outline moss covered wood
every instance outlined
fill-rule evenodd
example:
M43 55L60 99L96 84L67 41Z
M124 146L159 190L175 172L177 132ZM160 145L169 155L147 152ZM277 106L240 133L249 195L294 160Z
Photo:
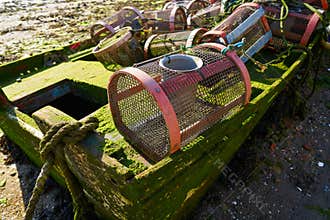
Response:
M84 188L87 196L94 204L101 216L122 219L126 218L143 217L156 218L161 212L163 217L177 217L183 212L179 210L193 206L197 199L219 172L220 167L215 167L214 158L222 158L226 163L232 156L271 104L274 98L282 91L306 57L306 53L294 53L281 63L276 65L262 73L253 65L248 65L253 80L252 85L260 91L246 108L241 109L234 115L222 121L198 137L181 151L155 164L151 164L145 161L135 151L127 150L132 148L117 131L114 126L108 109L103 107L93 114L101 121L99 131L101 135L93 135L66 152L66 157L71 169ZM26 79L25 84L9 84L4 90L11 99L22 96L19 94L30 94L64 79L68 79L79 84L76 88L87 86L85 92L93 92L93 87L104 88L111 73L95 62L78 61L64 63L36 74ZM65 115L49 106L34 113L34 119L14 108L0 111L1 127L11 140L18 144L24 151L36 164L41 165L37 146L42 136L41 131L35 121L42 122L47 125L63 119ZM138 164L142 163L142 169L130 168L126 160L134 160ZM53 172L54 177L58 182L62 181L59 175ZM32 84L39 80L45 84ZM103 151L109 150L112 154L108 155ZM192 170L197 175L191 175ZM98 95L92 95L95 99ZM21 92L16 92L17 88ZM95 74L96 70L99 75Z

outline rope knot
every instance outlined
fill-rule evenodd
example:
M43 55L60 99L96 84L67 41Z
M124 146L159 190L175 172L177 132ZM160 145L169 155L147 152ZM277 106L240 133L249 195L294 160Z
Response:
M62 122L51 127L40 142L40 153L41 159L45 162L41 169L40 173L38 177L26 211L25 220L30 220L32 218L36 205L40 197L45 185L45 183L54 164L56 163L65 180L67 186L73 199L75 215L75 219L90 219L86 217L89 213L88 211L89 207L86 200L83 198L84 196L83 190L78 181L71 172L64 158L64 147L80 142L86 137L88 133L94 130L98 127L98 118L91 117L83 122L72 122L74 123Z

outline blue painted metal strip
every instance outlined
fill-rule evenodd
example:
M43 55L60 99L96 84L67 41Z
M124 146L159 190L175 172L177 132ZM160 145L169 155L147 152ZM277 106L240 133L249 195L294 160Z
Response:
M231 32L226 36L227 41L229 44L238 40L242 40L237 38L243 34L246 30L258 22L258 21L265 13L263 8L260 8L257 10L243 22Z
M268 31L267 33L260 38L249 48L245 51L246 54L251 57L258 52L269 42L272 37L272 35L271 31ZM240 58L244 63L248 61L250 59L247 56L243 55Z

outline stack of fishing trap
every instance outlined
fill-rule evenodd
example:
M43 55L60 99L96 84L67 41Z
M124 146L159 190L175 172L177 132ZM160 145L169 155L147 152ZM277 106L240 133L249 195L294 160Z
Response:
M163 10L165 10L176 7L176 6L180 6L184 8L185 8L186 12L187 15L191 14L192 15L196 13L197 11L206 7L209 5L209 2L208 2L204 0L183 0L179 1L172 1L168 2L164 5Z
M116 13L114 14L110 17L102 21L99 21L92 25L90 30L91 38L94 42L98 42L106 37L108 37L115 34L116 30L126 26L131 26L134 21L135 20L139 18L143 18L143 17L139 10L133 7L128 6L123 8Z
M219 2L214 3L216 4L212 4L207 7L200 10L195 14L192 14L188 15L187 20L187 24L189 28L193 28L202 27L208 28L212 27L212 25L219 21L224 15L224 10L223 5Z
M225 45L231 45L236 43L244 39L244 43L242 47L237 51L244 63L252 56L263 48L272 38L272 34L266 18L264 9L259 5L255 3L246 3L238 7L234 12L218 25L206 33L204 35L202 41L205 42L216 42L221 43Z
M156 34L149 37L146 41L144 47L144 55L145 59L159 56L178 50L182 48L190 48L195 45L199 44L201 38L203 34L207 32L207 29L203 28L199 28L191 31L186 31L178 32L163 34Z
M195 138L199 134L223 118L236 111L243 105L249 102L251 88L249 74L244 64L234 51L230 51L224 55L220 52L225 46L218 44L210 43L197 46L182 53L172 54L152 59L118 71L111 77L108 87L109 102L114 121L118 130L140 151L153 161L158 161L168 155L175 152Z
M286 18L281 18L280 13L280 7L268 6L265 8L267 16L268 14L270 27L273 34L273 40L272 44L275 48L282 49L288 47L288 42L295 43L305 46L307 45L311 36L319 24L320 20L318 13L322 13L322 11L317 12L312 12L306 8L291 8Z
M175 7L164 10L154 11L147 11L143 13L142 25L144 29L150 30L151 33L155 34L160 33L164 33L180 31L185 30L187 26L186 21L186 15L185 10L183 7L179 6L175 6Z

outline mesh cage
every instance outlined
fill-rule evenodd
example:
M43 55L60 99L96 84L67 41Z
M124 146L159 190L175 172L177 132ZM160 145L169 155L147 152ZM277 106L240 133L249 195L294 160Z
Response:
M138 18L143 18L143 17L139 10L133 7L126 6L128 7L124 7L116 13L110 17L105 19L106 20L96 22L94 25L92 25L90 30L91 38L94 42L98 42L106 37L110 36L116 33L114 32L124 26L131 26L133 21Z
M300 13L294 12L289 12L288 16L283 22L283 31L281 33L280 22L272 19L268 19L271 30L274 36L279 38L283 38L289 41L305 46L307 45L310 38L317 26L320 18L319 18L318 14L314 13L310 13L306 8L305 10L298 12ZM265 7L266 13L269 17L277 19L281 18L280 17L280 9L275 7Z
M117 129L139 150L152 160L157 161L178 150L195 138L202 132L223 118L231 114L241 106L249 101L251 90L249 74L244 64L233 50L222 56L221 50L225 47L219 44L209 43L199 45L184 52L160 57L137 64L133 67L126 68L116 72L111 78L108 87L109 103Z
M144 29L149 29L153 34L170 32L181 31L185 30L187 26L186 23L186 16L185 11L183 7L179 7L175 7L170 9L157 11L147 11L143 13L144 19L143 18L143 23Z
M264 9L255 3L245 3L239 7L229 16L218 25L203 35L202 42L219 42L219 41L227 45L229 44L233 44L245 38L245 43L237 52L241 57L244 63L245 62L256 53L262 49L271 39L272 35L270 28L267 21L265 17L265 13Z
M101 62L106 64L113 63L117 63L123 66L129 66L134 63L139 62L143 60L143 49L141 45L137 36L140 33L138 32L133 33L131 27L125 27L115 32L113 36L108 37L99 42L99 44L93 49L93 53L96 58Z
M166 10L177 6L181 6L186 9L186 13L187 15L192 14L194 14L199 10L208 6L209 4L210 3L204 0L185 0L183 1L176 1L168 2L164 5L163 10Z
M187 19L187 23L188 27L193 28L201 27L208 28L212 28L214 24L220 21L220 20L225 14L224 10L220 2L211 5L198 11L195 15L190 14Z
M150 36L145 43L144 48L144 54L146 59L149 58L159 56L178 50L182 47L189 48L193 46L194 45L198 44L202 36L207 30L208 29L203 28L199 28L192 31L186 31L155 35Z

